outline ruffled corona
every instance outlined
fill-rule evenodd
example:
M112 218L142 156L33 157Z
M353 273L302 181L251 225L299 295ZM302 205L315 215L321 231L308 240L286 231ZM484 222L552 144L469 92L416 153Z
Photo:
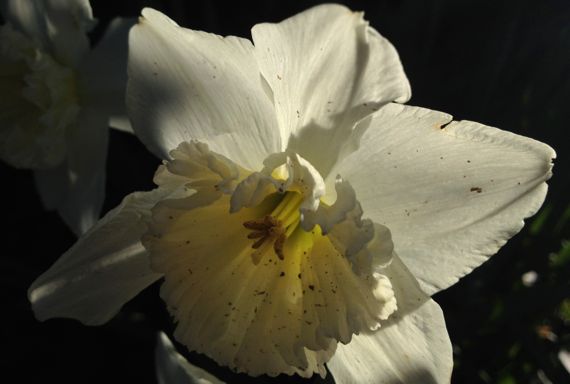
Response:
M150 231L142 241L150 252L153 269L166 277L160 293L177 323L175 337L190 349L206 354L221 364L249 375L295 373L308 377L314 373L325 374L324 365L334 353L338 341L348 343L354 333L375 328L397 308L390 281L381 274L381 268L391 260L392 245L388 231L361 220L358 202L342 205L351 211L337 216L337 222L330 223L326 234L318 223L307 229L302 223L306 214L320 215L319 204L315 207L313 199L325 190L315 193L322 181L311 166L297 155L270 156L263 171L248 174L229 160L211 152L201 143L184 143L172 153L174 160L165 164L155 180L162 183L178 181L195 192L184 198L161 201L154 209ZM220 191L219 185L230 185L237 175L243 175L233 190ZM376 258L365 257L372 248Z
M40 49L33 41L7 24L0 27L0 84L2 91L0 98L0 158L15 167L30 169L44 169L54 167L63 161L66 153L66 136L68 127L75 123L79 110L75 88L75 77L72 69L62 66L48 54Z

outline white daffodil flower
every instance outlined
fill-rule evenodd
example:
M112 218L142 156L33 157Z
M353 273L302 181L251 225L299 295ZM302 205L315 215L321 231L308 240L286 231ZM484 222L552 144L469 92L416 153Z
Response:
M114 19L99 45L90 51L87 33L96 23L88 0L0 0L0 10L6 21L0 28L0 83L2 91L0 98L0 159L17 168L33 169L37 187L45 207L57 210L63 219L76 234L83 233L98 219L104 198L105 172L109 122L120 129L130 130L124 107L128 31L133 24L134 20Z
M184 29L159 12L146 8L130 35L129 81L126 101L135 131L150 149L165 160L155 175L156 190L131 194L101 220L30 287L29 296L37 318L72 317L92 326L109 320L123 304L155 280L164 279L160 293L176 323L175 338L189 349L206 355L225 367L252 375L326 375L325 363L338 383L449 382L452 368L452 350L441 309L429 296L448 287L492 255L523 226L523 219L535 213L544 201L555 152L540 142L473 122L455 122L445 113L397 104L410 98L410 88L394 47L363 20L363 15L338 5L320 5L277 24L259 24L252 28L253 41Z

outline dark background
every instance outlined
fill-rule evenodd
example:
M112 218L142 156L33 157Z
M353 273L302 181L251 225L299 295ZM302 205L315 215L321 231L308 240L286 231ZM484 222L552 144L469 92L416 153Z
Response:
M525 229L487 263L449 289L434 296L444 310L454 348L455 365L452 383L546 383L545 377L554 383L570 382L570 376L558 361L557 354L562 346L570 350L570 246L561 242L570 238L570 216L568 170L570 104L570 2L561 0L478 1L470 0L385 0L381 1L344 1L351 9L365 11L365 18L396 46L411 83L413 95L410 104L448 112L458 119L474 120L543 141L555 148L558 154L549 193L542 212L527 222ZM86 327L73 320L57 319L41 323L34 319L26 298L26 291L31 282L73 244L74 238L56 214L43 212L30 172L14 170L0 163L2 207L1 213L0 297L2 301L0 320L0 372L4 378L14 374L18 379L9 382L103 383L119 381L143 383L155 383L153 355L156 330L169 328L168 316L154 285L130 302L114 320L102 327ZM260 1L238 2L169 0L143 1L92 1L93 12L101 22L92 35L95 42L113 16L136 17L143 6L151 6L164 12L183 26L221 34L248 37L251 26L264 21L279 21L319 2L313 1ZM133 136L114 131L111 135L105 211L117 205L127 192L152 189L151 179L158 162ZM228 382L247 382L250 378L235 375L196 354L189 354L190 359L203 365ZM532 288L522 285L521 275L530 270L538 272L538 280ZM290 378L280 378L281 382L296 382Z

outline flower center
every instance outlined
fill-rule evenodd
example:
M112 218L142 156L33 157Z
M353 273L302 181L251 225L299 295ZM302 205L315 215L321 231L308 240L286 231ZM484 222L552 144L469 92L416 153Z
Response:
M252 246L253 249L262 251L254 253L254 261L257 265L259 261L259 256L264 252L261 248L273 242L273 250L280 260L284 260L284 244L287 238L293 233L300 223L301 216L299 210L300 205L303 201L303 197L300 193L288 191L281 201L271 213L259 219L246 221L242 224L246 228L252 230L246 238L255 240Z

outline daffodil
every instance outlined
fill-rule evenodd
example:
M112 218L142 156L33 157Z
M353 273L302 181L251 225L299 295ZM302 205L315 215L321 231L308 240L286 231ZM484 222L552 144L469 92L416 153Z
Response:
M82 233L98 219L104 197L106 157L109 121L118 128L128 129L124 111L124 100L126 80L127 34L134 21L114 19L99 45L91 51L87 33L96 23L88 0L1 0L0 9L6 21L0 28L0 83L2 91L0 98L0 159L14 167L33 170L37 187L46 209L56 209L74 232Z
M146 146L165 160L155 174L156 190L131 194L87 233L30 287L29 296L37 318L71 317L90 325L105 323L126 302L151 283L162 278L161 294L176 324L174 337L189 349L207 355L221 365L251 375L325 375L327 365L337 383L449 382L452 368L452 351L441 308L429 296L451 285L487 259L523 227L523 219L537 212L544 199L555 151L540 142L470 121L454 121L445 113L393 103L407 101L411 90L394 47L363 19L363 15L338 5L320 5L277 24L259 24L252 28L253 41L185 29L155 10L145 9L138 25L131 31L127 103L133 127Z

